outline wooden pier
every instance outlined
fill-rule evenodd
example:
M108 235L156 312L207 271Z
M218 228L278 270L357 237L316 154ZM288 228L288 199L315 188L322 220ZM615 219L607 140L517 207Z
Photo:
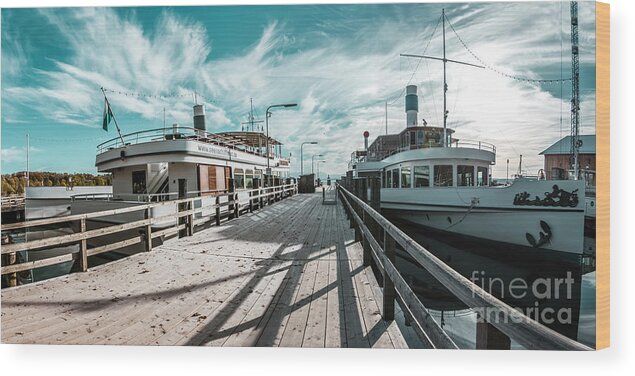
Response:
M2 290L2 343L171 345L403 348L413 343L416 347L457 349L457 345L416 295L394 264L397 246L406 252L468 307L483 314L477 322L476 347L480 349L509 349L512 340L527 349L586 350L590 348L536 322L485 291L451 268L381 215L379 178L346 179L335 190L299 195L295 185L255 189L249 192L248 202L241 202L235 192L223 193L211 204L196 207L197 197L115 210L1 226L5 230L76 220L83 224L90 217L145 211L145 219L88 231L82 224L78 233L3 246L0 253L10 256L20 251L41 249L62 243L81 242L78 252L38 261L2 265L2 274L10 274L74 259L80 272L44 281ZM91 268L87 257L133 243L144 243L146 251L114 262ZM133 238L93 248L87 248L86 239L135 228L142 228ZM174 226L155 232L151 227L157 219L149 215L152 208L175 205L175 211L158 219L170 218ZM416 339L407 341L395 320L396 314L402 315ZM179 236L153 248L152 239L169 233Z
M407 345L395 322L382 320L381 311L381 291L369 267L363 267L363 250L348 222L343 205L322 205L322 193L307 195L296 195L275 204L182 238L169 240L159 247L120 260L54 279L2 290L2 343L172 345L403 348Z

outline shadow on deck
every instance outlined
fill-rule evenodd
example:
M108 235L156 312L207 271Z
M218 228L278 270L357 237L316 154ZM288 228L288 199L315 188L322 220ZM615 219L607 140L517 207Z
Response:
M341 205L322 205L322 192L310 195L298 195L217 227L211 227L188 237L170 240L150 253L142 253L80 273L2 291L2 337L4 343L172 345L327 347L377 347L400 348L408 347L396 324L382 320L377 295L379 288L370 268L363 268L361 246L356 242Z

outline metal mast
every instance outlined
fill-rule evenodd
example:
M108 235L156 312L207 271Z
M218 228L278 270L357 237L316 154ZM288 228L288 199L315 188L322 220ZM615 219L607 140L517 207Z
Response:
M483 66L446 58L446 39L445 26L446 22L445 9L442 9L443 29L443 53L442 57L437 57L424 55L404 54L400 54L400 56L414 58L438 60L443 62L443 112L444 110L443 119L443 130L444 128L443 146L447 148L447 119L448 115L447 106L447 91L448 87L447 82L447 72L446 68L448 62L471 66L483 69L486 68Z
M255 126L255 124L265 123L261 120L255 120L254 114L253 103L253 98L250 98L250 107L249 118L247 122L243 122L241 123L243 132L244 131L249 131L254 132ZM251 130L250 128L251 125Z
M574 178L576 181L579 177L579 164L578 160L579 154L579 149L581 145L579 134L579 112L580 108L579 95L579 58L578 35L578 4L575 0L570 3L571 21L571 37L572 59L572 88L571 111L571 162L573 166Z
M447 109L447 90L448 88L446 78L446 67L447 63L446 52L446 46L445 23L445 11L443 7L442 12L442 19L443 23L442 27L443 35L443 83L444 87L443 88L443 146L447 148L447 118L448 114Z

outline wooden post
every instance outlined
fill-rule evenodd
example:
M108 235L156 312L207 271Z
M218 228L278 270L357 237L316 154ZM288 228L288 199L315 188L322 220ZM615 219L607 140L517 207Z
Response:
M511 348L511 339L508 337L491 324L482 320L480 315L478 316L476 326L477 324L476 333L476 349L508 350Z
M235 192L234 180L230 178L229 181L228 193L231 193L227 196L229 201L228 208L228 213L229 219L233 219L234 217L234 202L233 197L234 197L233 193Z
M87 253L87 240L83 238L80 242L79 261L79 267L81 272L86 272L88 268ZM80 232L82 233L86 232L86 219L81 217L80 224Z
M182 224L184 224L185 218L179 216L180 213L183 209L183 203L177 203L176 206L177 219L176 224L177 228ZM186 236L186 229L184 230L178 230L178 238L180 238Z
M370 266L371 262L371 254L370 243L368 238L365 234L362 236L363 240L362 244L363 250L363 266ZM362 210L362 217L364 226L371 230L371 223L372 219L368 213L364 210Z
M252 193L257 197L253 200L252 199L254 206L256 206L259 210L260 208L259 203L260 187L260 179L256 178L254 178L253 181L253 189L256 190Z
M378 177L373 177L369 179L370 181L370 191L371 195L370 200L370 206L378 212L380 212L381 192L381 179Z
M238 218L240 214L240 208L238 196L238 193L235 193L234 196L234 218Z
M145 251L148 252L152 251L152 226L151 222L146 225L145 230ZM151 217L151 209L149 206L145 211L145 219L150 219Z
M322 189L322 203L324 204L326 200L325 199L325 189Z
M352 218L352 223L355 230L355 242L362 242L362 236L361 231L354 218ZM355 179L353 180L355 191L355 195L359 198L360 193L361 189L362 179ZM354 210L358 215L358 216L362 217L361 213L361 209L357 203L351 200L351 205Z
M355 212L355 204L351 198L349 197L350 208L349 213L349 228L354 228L354 219L353 212ZM356 195L357 189L356 184L354 179L351 183L352 185L351 189L348 191L350 192L354 195Z
M383 307L382 311L383 319L387 321L394 320L395 300L395 290L393 282L387 274L384 267L382 271L383 273ZM384 252L387 259L390 263L395 264L396 244L394 239L384 230Z
M368 181L370 188L370 205L373 209L379 213L381 213L380 205L381 185L381 179L378 177L370 177ZM373 219L371 218L368 225L371 233L375 238L379 242L381 242L383 233L381 226Z
M368 203L368 178L360 178L359 191L359 196L358 196L363 202Z
M195 214L191 213L187 215L187 235L191 237L194 233L194 215ZM188 210L192 210L194 207L194 200L190 200L192 201L188 201L186 206Z
M251 192L250 190L248 194L249 198L249 212L252 213L253 211L253 198L252 200L253 193L253 189Z
M220 212L220 197L218 194L215 198L215 206L216 206L215 210L215 214L216 226L220 226L221 215Z
M9 287L13 287L17 286L18 282L18 279L17 272L13 272L15 273L10 273L9 278ZM8 257L8 265L13 265L17 263L17 254L16 252L12 252L7 255Z

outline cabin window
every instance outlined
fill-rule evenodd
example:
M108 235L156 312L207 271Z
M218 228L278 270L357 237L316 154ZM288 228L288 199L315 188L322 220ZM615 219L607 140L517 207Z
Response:
M401 188L411 188L411 167L409 166L405 166L401 167Z
M391 188L392 186L392 172L390 171L385 171L385 175L386 185L385 187L387 188Z
M244 173L242 169L235 169L234 172L235 189L244 189Z
M399 181L400 179L399 174L399 170L398 168L392 170L392 188L399 188Z
M245 175L245 188L249 189L253 189L253 170L246 170Z
M417 188L425 187L429 187L429 183L430 167L428 166L415 166L414 169L414 187Z
M551 179L556 180L563 180L565 177L565 170L561 168L555 167L553 167L551 173Z
M146 173L143 169L143 171L133 171L132 174L132 193L135 194L145 194L146 192Z
M453 186L453 165L434 165L434 187L444 187Z
M474 186L474 166L464 165L457 165L457 180L458 186Z
M486 167L477 167L477 182L478 186L487 186L488 184L488 168Z

